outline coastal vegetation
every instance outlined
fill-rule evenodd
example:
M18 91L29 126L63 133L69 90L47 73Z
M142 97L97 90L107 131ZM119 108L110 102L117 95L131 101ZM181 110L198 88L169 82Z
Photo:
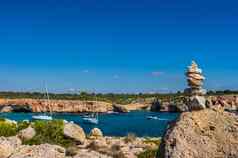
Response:
M158 150L158 149L146 149L148 150L146 150L138 155L138 158L155 158L157 154ZM161 140L160 139L156 139L146 138L144 141L144 143L149 144L154 144L158 147L156 148L160 148L159 147L161 143Z
M155 158L157 154L157 150L155 149L149 149L143 152L138 155L138 158Z
M36 135L31 139L24 142L24 144L33 145L38 145L47 143L50 144L54 144L59 145L65 147L73 146L74 144L75 143L71 140L65 137L63 133L64 123L62 120L54 120L52 121L35 121L32 125L36 132Z
M179 92L177 93L166 94L154 93L153 94L145 93L134 94L124 93L120 94L116 93L93 93L81 92L79 93L73 93L75 94L69 93L58 94L54 93L49 93L49 97L52 99L61 100L78 100L89 101L93 101L97 100L98 101L102 101L120 104L127 104L131 103L135 101L139 102L141 101L142 102L149 98L169 99L175 97L181 96L183 94ZM17 99L25 98L38 99L46 98L46 97L44 93L36 92L0 92L0 98Z
M27 128L31 124L31 126L35 129L36 133L36 134L33 138L29 140L23 141L23 144L30 145L38 145L47 143L52 144L59 145L65 147L73 146L74 142L70 139L65 137L63 133L64 122L62 120L44 121L36 121L32 123L26 122L28 121L22 121L14 123L9 121L2 118L0 120L0 136L7 137L13 136L17 135L20 131Z
M165 101L173 101L180 100L185 95L181 92L179 91L176 93L140 93L136 94L124 93L119 94L117 93L89 93L85 92L75 93L65 93L61 94L51 93L49 95L51 99L62 100L76 100L95 101L93 100L104 101L109 102L117 104L129 104L135 102L144 102L151 99L159 99ZM15 99L28 98L35 99L39 99L46 98L45 94L44 93L36 92L0 92L0 98ZM231 95L238 94L238 91L225 90L223 91L208 91L207 95Z
M96 154L98 157L105 156L119 158L133 157L146 158L155 158L156 152L161 139L157 138L139 138L134 134L130 133L125 137L111 137L103 136L100 129L92 129L88 137L81 137L84 135L84 131L80 129L81 127L75 124L67 122L62 120L42 121L38 121L28 122L30 121L17 122L2 118L0 118L0 138L1 136L0 144L1 144L0 148L7 152L3 153L4 157L8 157L13 154L17 155L16 158L20 155L29 154L28 152L30 151L32 155L38 154L43 155L50 155L59 154L63 157L67 156L72 158L77 157L82 157L82 155L91 155L88 157L94 157ZM79 143L79 138L83 140ZM39 156L42 157L48 157L46 156ZM40 153L37 151L41 151Z
M8 121L8 120L3 119L5 118L0 118L0 136L2 136L7 137L16 135L19 131L28 127L29 125L29 123L24 121L21 121L16 124Z

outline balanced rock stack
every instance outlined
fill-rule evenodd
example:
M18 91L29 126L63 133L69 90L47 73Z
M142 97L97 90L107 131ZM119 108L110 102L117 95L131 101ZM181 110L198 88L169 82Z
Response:
M206 100L204 96L206 94L206 90L202 88L203 84L203 82L205 79L206 78L202 75L202 71L198 66L195 61L192 61L191 67L190 65L187 70L186 75L189 88L185 89L185 95L186 93L189 97L189 100L187 104L189 110L196 110L205 109L206 107Z

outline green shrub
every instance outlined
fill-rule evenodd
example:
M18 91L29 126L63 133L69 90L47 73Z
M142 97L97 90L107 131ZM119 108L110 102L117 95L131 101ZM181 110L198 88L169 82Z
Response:
M148 144L152 144L152 143L158 146L159 147L161 142L161 138L157 139L146 138L146 140L144 140L144 143Z
M156 158L157 150L158 149L154 150L149 149L144 152L139 154L138 157L139 158Z
M17 123L17 132L21 131L22 130L27 128L28 126L29 128L30 123L25 121L21 121Z
M13 136L15 136L17 133L17 126L14 124L9 123L1 121L0 122L0 136L8 137Z
M138 158L155 158L157 154L158 149L147 149L147 150L143 152L138 155ZM159 148L161 141L160 137L159 139L156 139L146 138L146 140L144 140L144 143L149 144L155 144Z
M5 122L6 119L4 118L0 118L0 122Z
M63 133L64 124L62 120L54 120L52 121L35 121L33 125L33 127L36 131L36 136L30 140L24 142L24 144L33 145L37 145L46 143L60 145L64 147L74 146L74 142L70 139L66 138Z

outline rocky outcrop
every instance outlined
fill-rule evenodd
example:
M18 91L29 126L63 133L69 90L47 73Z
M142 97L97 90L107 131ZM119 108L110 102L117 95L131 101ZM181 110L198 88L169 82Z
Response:
M215 106L216 107L222 107L226 110L231 111L237 111L238 109L238 96L236 95L226 95L222 96L208 96L206 102L206 106L211 107Z
M47 144L44 144L40 145L35 145L31 146L25 145L21 146L15 150L15 152L8 158L65 158L65 149L59 146Z
M3 137L0 137L0 158L8 158L16 149L17 148L21 145L21 140L19 138L15 137L11 137L7 138Z
M124 139L126 138L120 137L122 138L116 137L104 137L102 138L88 141L88 143L87 147L82 150L85 151L85 149L90 151L94 151L101 154L106 155L109 157L114 157L133 158L137 158L138 154L139 154L144 151L150 149L156 149L157 147L154 143L150 144L146 142L146 139L142 138L136 138L129 142ZM81 151L80 149L79 154Z
M89 137L91 138L89 139L97 139L103 137L103 134L101 130L97 128L93 128L90 133Z
M86 138L86 136L83 129L79 126L75 124L71 123L67 123L64 125L64 129L63 131L65 136L70 138L82 144L85 142Z
M110 156L101 154L101 153L94 151L86 149L81 149L79 153L75 156L72 158L113 158Z
M4 113L13 112L13 108L10 106L3 106L0 111L0 112Z
M125 107L127 106L121 105L116 104L118 105L113 105L113 111L121 113L126 113L130 111Z
M141 110L148 109L151 105L151 103L147 103L145 102L141 103L137 102L139 103L133 103L125 105L122 105L129 111Z
M238 158L238 116L234 114L228 112L224 112L220 107L215 109L207 109L198 111L188 112L182 113L177 122L171 125L171 126L164 137L162 143L160 147L158 158Z
M19 137L23 140L29 140L33 138L36 134L36 133L35 129L30 126L27 128L22 130L18 133L18 137Z

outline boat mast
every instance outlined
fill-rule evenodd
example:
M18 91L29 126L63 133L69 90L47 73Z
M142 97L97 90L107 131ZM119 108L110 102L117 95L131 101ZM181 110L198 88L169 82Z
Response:
M51 109L51 107L49 103L50 103L50 99L48 91L47 84L45 84L45 87L47 99L47 106L49 107L50 113L51 114L52 114Z
M95 102L96 106L95 109L97 109L97 95L95 90L95 92L96 104ZM96 112L96 118L98 121L98 112Z

